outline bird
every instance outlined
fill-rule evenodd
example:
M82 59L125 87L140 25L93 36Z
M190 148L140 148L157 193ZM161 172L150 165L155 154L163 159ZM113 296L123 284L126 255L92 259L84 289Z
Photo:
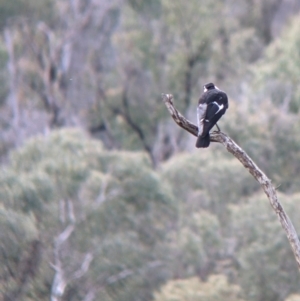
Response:
M219 120L228 108L228 98L225 92L220 90L219 88L212 83L204 84L204 91L200 98L198 102L197 111L198 135L196 146L198 148L207 148L210 144L210 136L209 132L215 124L220 132L220 129L217 124Z

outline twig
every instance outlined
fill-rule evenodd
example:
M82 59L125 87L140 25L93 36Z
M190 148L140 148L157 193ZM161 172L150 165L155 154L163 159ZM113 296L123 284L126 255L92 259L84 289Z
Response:
M300 242L295 229L292 223L279 201L276 193L276 189L272 184L271 180L263 173L255 163L240 146L239 146L227 135L221 132L213 132L210 136L211 141L221 143L227 150L229 152L234 155L260 184L268 198L273 209L277 215L282 226L285 231L300 270ZM197 136L198 130L197 126L190 122L177 111L173 104L173 96L169 94L162 94L162 98L172 117L177 124L184 129L195 136Z

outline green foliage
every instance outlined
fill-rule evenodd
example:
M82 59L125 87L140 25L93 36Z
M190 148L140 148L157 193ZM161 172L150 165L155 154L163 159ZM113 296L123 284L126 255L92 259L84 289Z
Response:
M0 286L1 294L4 296L16 296L15 292L22 288L28 277L33 277L36 272L36 268L39 264L38 259L39 255L35 256L33 253L33 246L38 244L38 230L35 218L31 215L22 214L12 210L1 207L0 208L0 226L1 230L0 239L0 258L1 262L0 273L1 281ZM34 261L29 267L25 264L30 260L30 255L34 256Z
M154 301L220 301L224 301L228 300L233 301L242 301L240 294L240 289L238 286L234 285L228 283L227 278L223 275L211 275L206 282L203 282L196 277L192 278L175 280L170 281L161 288L160 292L156 293L155 292Z
M277 11L280 6L281 2L280 0L268 0L261 2L255 2L245 0L247 1L241 1L239 10L237 10L237 16L242 27L254 28L258 37L262 40L264 44L268 44L272 40L273 36L272 29L272 21L274 21L275 17ZM234 4L234 1L230 4Z
M262 60L255 66L254 71L256 82L256 88L260 86L260 94L258 94L260 99L270 98L276 106L282 106L283 109L288 109L294 113L299 111L300 103L299 104L300 94L300 89L298 84L300 79L300 57L299 53L300 41L300 26L299 15L292 20L292 22L282 31L282 35L275 40L266 50L265 54Z
M38 231L36 227L36 222L33 216L20 213L11 210L7 210L3 208L0 208L0 216L1 230L1 256L5 255L12 258L16 260L20 257L22 250L27 243L32 241L38 237ZM4 261L5 259L3 256L2 258Z
M24 1L20 0L14 1L9 1L2 0L0 3L0 10L1 28L3 28L6 24L7 19L14 17L19 14L20 14L20 11L24 10L25 6L25 5Z
M255 107L255 104L244 104L238 105L232 104L229 112L230 118L224 120L226 132L230 132L230 136L240 145L242 146L264 172L274 181L275 185L280 185L279 190L289 192L297 192L298 190L296 183L299 175L298 170L300 140L299 125L299 120L298 115L287 113L283 113L282 109L275 106L271 102L267 100L261 103L259 107ZM237 123L240 127L235 127Z
M47 298L54 274L48 263L51 259L54 238L71 222L76 226L67 243L63 246L61 259L68 268L65 272L70 276L79 268L78 264L87 252L93 252L93 262L84 278L70 281L65 296L74 295L70 300L76 300L84 295L83 290L94 284L93 279L105 290L105 300L130 300L149 299L161 283L177 278L189 278L198 275L206 277L221 270L223 262L228 260L233 281L238 282L247 300L256 300L261 297L265 300L280 300L282 289L286 292L284 296L297 292L297 272L292 254L283 233L264 196L256 195L257 185L239 163L223 155L216 148L214 153L204 152L199 155L179 155L162 165L158 172L153 170L147 156L142 153L105 150L99 142L90 139L80 131L70 129L53 132L46 137L38 137L29 141L21 148L12 153L10 165L1 172L0 195L3 206L3 237L5 254L12 254L11 260L15 270L26 258L33 242L41 237L45 250L38 268L34 270L37 276L30 278L31 290L23 290L43 300ZM187 290L193 295L201 286L206 298L220 298L225 294L222 288L216 297L209 288L213 280L210 276L208 282L198 284ZM300 221L296 210L299 196L294 194L289 201L284 195L280 195L293 221ZM220 286L232 291L232 286L222 280ZM17 279L10 279L12 293ZM228 293L231 298L240 298L234 293ZM6 227L8 219L13 226ZM229 248L228 241L234 244Z
M296 299L299 293L297 282L299 278L291 251L281 229L264 196L258 194L259 186L239 163L218 146L188 154L177 153L190 148L186 136L169 125L169 116L160 99L160 92L169 92L175 95L176 106L191 118L195 118L195 106L201 86L207 81L214 81L230 95L230 107L221 123L221 128L245 149L284 193L279 196L299 230L298 196L300 140L299 110L299 18L294 19L273 42L271 29L283 18L279 0L255 1L214 1L128 0L120 6L105 0L93 1L59 1L17 0L0 2L0 27L9 26L14 43L19 113L19 131L12 131L12 108L8 98L7 53L0 41L0 99L2 116L0 122L3 135L0 144L1 154L13 145L23 145L9 154L9 161L0 174L1 269L0 289L8 300L49 300L55 272L55 241L68 226L74 226L74 230L58 252L67 283L62 300L78 301L92 298L107 301L151 300L155 291L164 283L160 293L155 293L155 300L241 300L241 293L246 300L278 301ZM64 125L77 124L89 128L101 138L105 146L87 136L83 131L68 129L50 132L47 136L37 136L24 142L23 138L49 128L56 109ZM87 255L92 253L93 259L83 276L77 277ZM55 108L51 111L51 100L57 101ZM231 283L220 273L229 275ZM157 171L152 168L152 163L157 163ZM250 71L255 78L251 82ZM37 252L42 244L43 252ZM283 8L288 10L289 2Z
M107 76L100 76L103 87L103 95L96 107L91 109L91 117L89 121L93 126L103 122L110 125L114 136L123 148L134 150L144 148L153 155L154 144L159 138L161 130L158 126L165 117L166 111L159 99L160 91L170 91L178 100L177 107L181 110L187 111L192 104L192 99L197 99L199 95L199 85L211 80L218 79L221 84L231 85L233 78L237 79L246 72L247 64L256 60L261 55L262 45L252 28L244 28L241 33L238 29L239 23L232 18L228 19L227 12L228 8L224 2L207 0L199 5L199 1L189 1L189 6L183 1L175 1L163 0L161 4L161 13L160 18L141 16L139 9L132 9L135 5L123 8L120 20L120 26L112 36L112 47L116 50L115 54L118 59L118 66ZM232 90L237 94L237 87L233 84ZM139 6L144 6L144 1L139 1Z
M219 258L224 242L221 232L222 232L220 224L216 216L206 211L191 214L183 204L178 209L178 217L176 225L169 233L168 238L169 243L173 256L168 259L171 268L175 276L180 278L191 277L199 273L204 275L214 268L216 263L217 258Z
M100 146L91 144L92 152L80 142L84 135L78 132L70 130L68 136L60 132L55 133L47 139L39 137L28 142L26 146L18 151L14 152L11 156L11 168L2 173L1 178L1 196L4 201L8 202L16 208L22 208L22 210L35 212L43 210L45 202L52 201L58 197L63 199L72 198L76 196L82 182L87 177L88 171L87 169L90 162L84 162L83 159L96 151Z
M8 58L6 50L3 44L1 42L0 44L0 106L4 104L5 98L7 96L8 92L8 81L6 68L7 64L7 60ZM0 122L1 124L3 121L1 117ZM1 142L0 147L0 153L1 151L1 147L2 149ZM1 16L0 18L1 20Z
M114 136L118 142L124 149L137 150L152 145L156 129L155 125L165 114L164 108L157 104L161 102L157 92L162 90L162 79L160 47L160 34L159 29L144 21L150 18L151 22L155 22L151 16L140 15L140 9L145 6L146 12L149 13L149 6L153 7L160 6L156 1L132 1L131 6L125 6L122 11L121 25L117 31L113 35L111 40L118 63L111 71L110 76L100 77L104 87L105 97L105 104L100 99L96 109L92 107L91 114L92 125L100 123L104 121L109 123L113 131Z
M75 269L79 254L93 251L95 258L94 263L91 267L86 281L88 286L94 274L102 286L108 286L108 293L113 295L114 300L133 300L134 286L145 287L141 295L150 297L152 288L159 283L161 276L155 276L152 271L152 263L164 257L164 241L166 230L175 214L172 193L167 185L162 185L160 177L151 169L148 157L141 153L115 152L104 150L99 142L91 140L79 131L70 129L54 132L46 137L38 137L30 141L11 155L11 164L1 175L0 195L6 207L34 214L38 222L39 234L43 239L48 254L42 261L50 261L51 247L54 237L70 222L75 223L76 229L69 242L70 251L64 251L62 259ZM110 282L115 276L127 270L131 271L127 279ZM39 277L45 277L43 281L49 281L49 266L43 268ZM128 280L132 288L125 293L123 289ZM70 220L70 202L73 207L74 220ZM149 285L146 280L149 274L153 280ZM165 269L160 263L157 269ZM141 273L145 276L139 279ZM78 282L74 281L71 286ZM80 293L79 287L76 291Z
M198 1L190 1L188 6L184 1L174 1L162 0L163 14L163 30L164 34L161 42L167 50L165 61L163 67L167 70L166 78L168 81L167 91L171 91L177 100L181 98L182 102L178 104L178 108L185 111L191 100L191 96L198 97L199 91L198 86L196 92L195 90L198 80L207 81L210 76L208 65L211 61L211 57L213 53L213 38L217 33L220 27L219 22L214 22L215 18L221 14L222 6L221 1L217 1L205 0L200 6Z
M34 0L16 0L12 1L0 0L0 27L1 29L7 25L13 23L14 18L22 17L26 17L39 20L41 18L47 20L51 20L50 16L53 16L54 11L53 5L53 1L49 0L44 0L40 1Z
M129 5L135 10L141 14L144 15L152 15L157 17L160 13L161 7L161 1L159 0L128 0Z
M239 282L245 294L247 300L282 300L290 293L297 290L299 281L299 273L295 264L292 252L282 229L277 219L266 200L264 195L259 194L250 198L247 204L236 206L231 206L232 218L232 232L235 238L239 243L237 250L237 258L239 269ZM287 197L280 194L279 197L295 225L296 229L300 227L297 209L299 205L299 195Z
M220 217L226 217L226 206L230 203L237 203L241 202L243 197L252 193L258 189L258 186L248 173L244 170L239 162L233 159L229 159L225 158L216 151L215 153L208 152L197 155L195 154L188 154L177 156L163 165L162 170L163 177L172 183L175 194L182 202L197 202L199 208L209 209ZM229 183L227 179L231 179ZM223 185L219 183L227 183Z

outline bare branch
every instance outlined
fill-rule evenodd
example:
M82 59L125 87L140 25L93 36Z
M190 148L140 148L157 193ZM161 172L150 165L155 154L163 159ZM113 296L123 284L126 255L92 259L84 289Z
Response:
M75 228L76 227L72 224L71 224L67 226L64 231L59 234L55 240L55 245L57 245L59 247L67 240L74 230Z
M80 278L84 275L86 274L93 259L94 258L92 254L91 253L87 253L82 263L80 268L74 274L73 278L76 279Z
M74 206L71 200L69 198L67 201L68 213L70 222L73 224L77 221L76 220L74 212Z
M116 282L134 274L134 273L135 272L130 269L126 269L124 270L119 273L115 275L110 276L107 280L108 285L109 284L112 284Z
M54 264L50 263L51 267L55 270L55 274L53 280L51 290L51 298L50 296L51 301L60 301L65 291L66 285L67 287L68 282L65 275L65 271L64 271L60 253L61 252L61 248L64 242L67 241L70 236L74 230L75 229L75 225L74 225L69 224L54 240Z
M146 136L143 130L137 122L135 122L131 116L129 108L128 97L127 92L127 88L125 88L122 95L123 112L122 110L119 112L124 118L129 126L135 131L139 138L145 150L149 155L151 159L153 166L157 165L156 164L155 159L153 155L152 148L146 140Z
M234 155L260 184L268 198L272 207L276 214L285 232L291 246L299 268L300 270L300 244L298 236L292 223L279 201L276 192L276 190L271 181L259 168L255 163L240 146L239 146L227 135L221 132L213 132L211 135L211 141L221 143L227 150L229 152ZM162 98L172 117L177 124L184 129L195 136L197 136L198 131L198 127L181 115L173 105L173 96L169 94L162 94Z
M15 53L13 42L13 35L10 29L6 28L4 31L5 42L9 59L8 60L9 83L10 85L10 101L13 117L13 128L16 134L18 134L19 130L20 118L19 101L17 93L17 70L15 57Z
M197 136L198 131L198 127L181 115L181 113L177 111L173 104L173 96L170 94L162 94L162 98L172 117L177 124L184 129L195 136Z
M95 291L94 290L90 290L86 295L83 300L84 301L93 301L95 299L96 295Z

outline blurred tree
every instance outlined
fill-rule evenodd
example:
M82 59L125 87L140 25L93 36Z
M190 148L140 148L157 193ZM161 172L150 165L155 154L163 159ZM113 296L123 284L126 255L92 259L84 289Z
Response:
M160 292L156 293L154 297L154 301L220 301L218 300L242 301L240 294L240 288L236 285L229 284L226 277L223 275L213 275L208 278L207 282L203 282L196 278L192 278L175 280L170 281L161 288Z
M230 215L228 209L228 205L234 203L238 204L243 203L245 196L249 196L259 189L258 185L238 163L231 159L225 157L216 150L213 153L209 152L203 153L199 156L184 154L186 155L178 155L161 166L161 176L168 182L177 198L177 208L178 216L176 226L170 234L170 244L172 242L174 258L172 260L174 267L174 277L183 278L198 275L204 279L213 272L217 272L223 270L222 265L231 265L232 255L231 237L228 230L230 223ZM226 183L225 187L219 183Z
M270 210L264 200L254 205L249 203L243 204L246 196L257 199L255 195L257 184L251 182L241 168L231 160L217 151L203 153L199 156L179 155L162 166L159 172L154 172L146 155L141 153L106 151L99 142L89 139L81 132L73 130L56 131L47 137L38 137L26 143L24 147L12 153L10 165L2 171L0 181L0 199L5 209L20 215L28 215L35 222L40 240L44 247L38 270L34 267L34 276L27 276L26 285L20 294L25 300L31 296L45 301L51 295L52 300L75 300L87 298L96 299L100 295L106 300L149 300L159 285L171 279L198 276L205 280L213 273L227 272L233 281L239 282L245 293L246 299L255 300L257 296L270 300L281 300L291 293L297 293L297 273L292 257L274 217L269 216ZM300 221L296 208L299 195L294 195L290 201L285 201L292 220ZM31 257L24 254L24 262L31 262ZM11 235L8 230L5 235L9 240ZM295 282L290 282L291 273ZM24 253L28 247L21 247ZM281 194L280 198L288 199ZM273 285L279 281L280 285Z
M197 275L203 279L205 279L218 268L218 260L220 260L223 254L224 240L219 222L216 216L206 211L202 211L191 214L191 211L181 205L178 209L178 216L176 222L168 235L168 243L171 249L168 260L169 262L169 268L173 274L172 278L176 279L190 277Z
M41 264L42 268L31 281L31 294L38 296L40 300L46 300L51 295L51 300L76 300L92 294L96 297L104 291L114 300L130 300L149 299L154 288L168 276L167 267L163 262L168 247L165 243L166 231L172 224L172 219L175 215L172 194L167 185L162 185L159 176L152 171L150 163L143 153L105 152L100 143L89 139L83 133L72 130L54 132L50 137L39 137L32 140L19 150L12 154L10 167L1 173L0 188L0 197L5 208L35 216L41 239L45 249ZM6 236L11 237L9 231Z
M236 242L236 252L238 275L237 279L245 294L245 299L250 300L284 300L289 294L299 292L299 273L295 264L292 253L287 243L281 228L276 218L272 213L266 201L264 196L260 194L256 196L252 196L246 204L237 206L231 204L232 220L232 235L234 235ZM297 207L300 199L298 194L291 196L278 195L279 196L296 228L300 227Z
M265 55L261 61L253 68L255 76L255 80L254 84L258 93L258 101L270 98L276 106L280 106L282 111L287 112L298 113L300 105L299 101L300 95L300 91L298 84L300 77L300 71L299 66L300 58L298 49L300 44L299 32L300 24L298 15L288 25L282 33L266 50Z
M10 95L7 100L6 114L3 118L5 122L3 126L6 141L19 144L27 137L53 127L74 124L81 125L94 100L94 94L89 94L90 86L86 79L90 74L81 72L85 65L90 63L95 53L99 51L99 58L108 61L103 55L107 48L106 43L118 16L115 3L104 0L100 2L89 2L86 6L84 1L51 1L51 7L46 0L35 6L35 0L30 0L27 5L33 5L35 9L33 13L35 17L28 17L25 10L16 20L6 25L5 32L5 39L8 56L9 70ZM50 19L42 16L38 12L46 12L52 8L55 9L55 15ZM96 32L99 38L95 41Z
M55 132L48 136L35 138L11 154L10 164L0 174L0 197L3 208L2 224L15 224L16 234L8 230L3 233L3 240L9 242L2 247L4 256L17 249L18 259L10 258L0 271L6 277L0 288L9 296L17 296L27 300L87 300L150 300L157 287L169 279L199 276L203 281L213 273L226 273L243 287L250 300L257 298L282 300L292 293L298 293L294 282L288 283L287 279L295 274L292 261L275 257L278 251L283 258L289 252L274 230L266 232L274 224L270 218L259 230L253 227L253 208L243 204L248 197L256 197L258 186L240 166L212 145L212 152L202 152L197 155L173 155L182 150L191 148L186 138L165 119L165 108L161 105L160 92L172 92L179 102L179 108L195 119L195 106L202 83L214 80L232 96L228 118L224 119L224 129L247 150L280 187L281 191L292 193L298 191L299 150L297 45L299 28L296 18L274 43L271 24L292 1L269 0L262 3L255 1L216 1L206 0L202 3L164 0L36 1L19 0L12 3L0 2L2 39L0 43L0 82L1 126L0 153L5 153L11 146L20 144L29 136L58 127L73 125L84 128L102 140L107 150L99 143L88 139L83 133L70 130ZM44 251L32 270L26 268L35 258L35 242L42 243ZM254 89L250 89L249 64L254 65ZM150 167L170 158L156 172ZM148 153L116 151L110 149L144 150ZM262 55L266 44L270 44L260 63L255 64ZM299 220L296 209L291 205L294 220ZM31 226L38 232L29 237ZM264 236L272 242L265 247ZM246 212L244 222L240 216L241 212ZM297 196L291 198L297 203Z
M0 250L1 265L0 272L1 283L0 287L3 298L4 301L15 300L21 299L23 294L25 294L30 290L29 283L38 273L41 255L41 243L38 236L39 235L36 222L33 216L20 213L1 207L0 210L0 225L1 229Z
M99 89L97 106L91 112L91 131L95 133L110 129L110 136L118 146L133 149L142 148L147 151L154 165L168 158L179 150L187 147L181 132L177 133L170 129L164 120L164 113L158 105L159 97L158 91L171 91L180 102L178 107L186 112L190 110L192 99L197 99L199 94L199 82L203 83L209 80L215 80L229 87L236 95L240 95L240 86L235 83L247 72L247 65L254 62L261 56L264 44L253 27L248 24L240 28L239 19L235 20L232 15L239 18L246 17L232 12L230 5L221 1L207 1L199 6L197 1L189 2L189 6L183 1L174 2L166 0L161 2L153 1L147 6L142 0L138 3L131 1L129 6L124 6L118 25L112 37L113 60L109 61L117 68L109 76L105 76L101 70L96 70L93 78L98 79L94 86L103 81L103 88Z
M28 19L32 22L42 19L49 22L53 21L54 16L55 14L54 10L53 1L49 0L41 0L43 1L35 0L17 0L9 2L4 0L0 0L0 28L1 30L8 25L13 23L17 20L21 18Z
M206 209L217 215L221 220L223 225L226 224L227 211L226 206L231 203L240 203L246 195L250 195L260 188L253 179L242 167L236 160L227 158L216 150L213 152L202 153L201 155L189 154L180 155L162 165L161 171L164 178L170 182L176 195L182 202L196 206L192 209ZM226 183L226 186L220 185L220 183ZM231 179L229 183L227 179Z
M239 10L239 14L240 14L239 18L240 22L243 27L250 27L255 28L257 35L263 40L264 44L270 43L273 37L272 30L272 25L278 11L283 0L270 0L262 2L254 0L246 0L241 3Z
M181 110L186 110L190 105L192 96L198 96L199 92L193 91L197 86L198 81L207 80L208 75L208 67L210 60L214 38L222 25L213 21L222 14L222 10L223 6L221 1L204 1L201 5L196 1L191 1L188 6L184 1L177 1L177 2L165 0L163 6L164 34L162 43L166 44L166 61L167 65L172 66L171 72L167 75L170 79L170 83L168 87L177 98L183 101Z
M70 125L83 126L102 139L109 148L144 149L149 155L154 165L168 158L179 150L186 148L181 132L175 133L164 121L164 108L160 106L160 91L170 91L182 101L180 106L187 112L190 107L193 98L198 98L199 91L198 84L206 82L210 78L226 83L227 79L238 77L245 72L244 64L254 60L259 56L261 49L253 30L246 28L244 33L237 33L238 22L228 17L228 7L221 1L216 2L208 0L200 7L197 1L190 2L188 6L182 1L175 4L167 0L146 2L140 1L119 1L113 2L102 0L98 2L71 1L59 2L52 2L52 19L43 18L37 5L35 14L41 18L19 19L6 28L7 44L11 71L9 78L11 99L15 124L19 124L10 134L12 140L21 141L28 136L49 128ZM228 63L232 58L239 64L239 69ZM39 5L46 8L48 2L43 2ZM30 0L29 6L34 4L34 0ZM216 18L224 21L215 23ZM12 118L8 114L7 123Z
M122 148L133 150L142 149L147 152L154 166L181 150L189 148L186 137L179 131L173 129L165 119L165 111L160 102L160 91L170 91L179 101L179 108L189 114L197 99L204 82L215 81L235 98L244 95L248 82L248 66L260 58L265 44L261 35L264 21L269 31L274 15L282 9L281 0L268 0L264 5L245 1L239 3L205 0L201 5L196 1L190 1L188 6L184 1L155 0L147 1L102 0L98 1L54 1L18 0L20 4L4 10L10 22L5 22L5 38L10 72L3 92L5 96L9 85L10 91L2 111L3 119L3 152L13 144L19 144L27 137L54 127L74 125L88 129L92 134L101 139L108 148L117 149Z
M298 191L296 183L299 173L298 159L300 147L299 132L299 115L283 111L281 107L276 105L269 99L261 100L259 106L255 99L251 102L246 99L244 103L238 104L232 103L230 109L230 118L224 119L224 130L229 133L232 138L244 148L247 152L257 163L264 172L279 186L279 190L291 193ZM240 126L236 127L237 123Z

